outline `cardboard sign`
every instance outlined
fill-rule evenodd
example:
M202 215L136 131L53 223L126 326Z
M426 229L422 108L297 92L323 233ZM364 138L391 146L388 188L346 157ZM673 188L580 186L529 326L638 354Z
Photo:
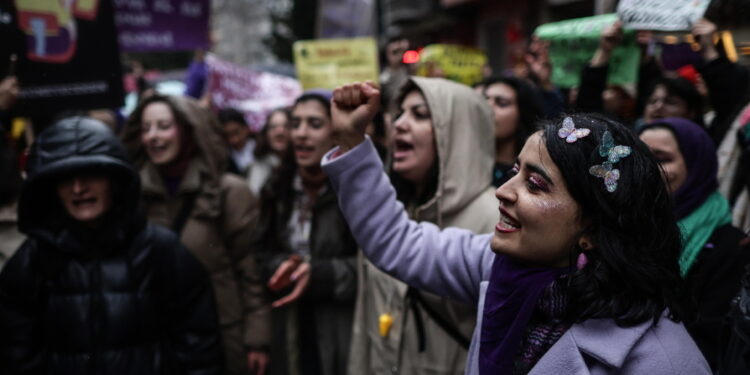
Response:
M114 0L116 12L115 19L119 35L118 37L121 49L125 52L166 51L208 49L210 5L209 0Z
M206 60L208 68L208 91L215 106L219 108L231 107L242 111L249 126L255 131L259 131L265 123L266 117L272 110L291 105L302 92L299 82L291 78L264 72L254 71L217 58L213 55L207 55Z
M473 48L456 45L438 44L425 46L420 52L420 60L417 69L416 74L420 76L433 77L442 77L468 85L472 85L479 82L483 79L482 72L483 67L487 64L487 58L483 51Z
M65 110L82 110L100 108L117 108L123 105L123 92L120 60L113 20L112 2L103 0L76 0L65 2L54 0L15 0L16 17L11 27L1 29L0 40L9 42L10 50L3 49L0 58L7 59L7 53L15 54L18 60L14 69L21 86L15 110L17 115L25 116L41 114L52 114Z
M695 22L703 16L711 0L621 0L618 5L617 12L625 27L634 29L649 30L671 31L690 30Z
M378 63L378 53L376 43L373 38L354 38L350 39L325 39L302 41L295 42L293 46L295 66L299 80L305 90L315 88L332 89L341 85L358 81L360 82L370 80L377 82L379 70Z
M617 20L617 14L607 14L598 16L575 19L541 25L536 29L535 33L539 38L550 42L549 53L553 70L552 75L552 82L559 87L569 88L578 86L582 69L590 60L598 47L600 35L603 30ZM631 30L624 30L623 40L613 52L610 61L608 83L615 85L627 85L636 83L640 58L640 50L635 40L635 32Z

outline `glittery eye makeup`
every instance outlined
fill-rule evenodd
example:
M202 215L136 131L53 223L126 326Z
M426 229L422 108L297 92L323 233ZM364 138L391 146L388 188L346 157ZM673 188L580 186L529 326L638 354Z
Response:
M542 178L535 176L531 175L528 180L529 182L529 188L533 191L542 191L547 192L549 191L549 187L545 180Z

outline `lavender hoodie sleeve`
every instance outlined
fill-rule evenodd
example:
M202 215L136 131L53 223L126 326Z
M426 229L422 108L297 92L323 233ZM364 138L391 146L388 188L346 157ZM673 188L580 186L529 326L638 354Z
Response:
M480 282L488 280L494 255L489 248L491 234L477 235L467 230L452 228L441 230L434 224L426 222L419 223L409 220L402 204L396 200L395 191L383 170L382 164L369 137L365 142L334 159L330 158L338 149L331 150L323 159L322 165L338 195L340 208L357 242L367 256L377 267L410 285L447 297L475 304L479 300Z

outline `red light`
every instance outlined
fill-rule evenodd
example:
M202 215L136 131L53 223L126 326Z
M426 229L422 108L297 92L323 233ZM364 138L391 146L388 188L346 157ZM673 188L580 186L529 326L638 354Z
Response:
M420 58L420 56L418 52L414 50L408 50L404 52L402 59L403 63L408 64L413 64L419 62Z

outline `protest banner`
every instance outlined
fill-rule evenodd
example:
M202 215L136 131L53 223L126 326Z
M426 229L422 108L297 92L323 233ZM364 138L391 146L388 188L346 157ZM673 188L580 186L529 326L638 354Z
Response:
M209 48L209 32L210 0L114 0L115 8L115 18L121 50L125 52L170 51L205 49Z
M711 0L621 0L618 5L617 12L625 27L634 29L668 31L683 31L690 30L695 22L703 16Z
M63 110L82 110L100 108L116 108L123 105L123 93L120 62L113 19L113 10L111 1L93 0L81 0L65 2L56 1L16 0L11 13L3 10L4 16L16 16L0 29L0 38L3 42L0 51L0 59L7 61L10 55L17 59L3 74L15 74L20 82L20 90L14 111L18 116L50 115Z
M550 42L549 53L553 69L552 76L552 82L556 85L563 88L569 88L578 86L582 69L590 60L598 47L600 35L603 29L609 26L617 20L616 13L575 19L541 25L534 32L539 38ZM610 60L608 83L615 85L631 85L637 82L638 69L640 58L640 50L635 40L635 32L631 30L624 30L623 39L614 51Z
M371 80L377 82L379 72L377 47L374 38L352 38L350 39L325 39L298 41L293 44L295 66L298 77L304 89L320 88L329 89L351 82Z
M482 72L483 67L487 64L487 57L482 51L469 47L456 45L440 44L433 44L424 47L420 52L420 58L415 75L430 77L441 77L463 83L467 85L472 85L479 82L483 79Z
M208 91L214 105L219 108L231 107L240 110L244 115L251 129L258 131L263 127L266 117L272 110L291 105L302 92L299 82L292 78L265 72L256 71L219 59L210 53L206 58L208 69Z

